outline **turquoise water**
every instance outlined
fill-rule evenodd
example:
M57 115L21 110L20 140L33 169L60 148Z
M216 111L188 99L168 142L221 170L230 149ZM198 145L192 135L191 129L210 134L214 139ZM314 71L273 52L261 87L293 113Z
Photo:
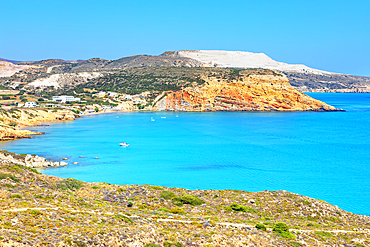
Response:
M370 94L309 94L339 108L347 109L347 112L252 113L240 112L196 113L147 112L143 113L124 113L89 116L70 122L32 128L47 134L30 139L24 139L0 144L0 148L15 152L37 154L57 161L66 156L70 165L65 167L45 169L43 173L67 178L72 177L84 181L95 182L99 181L120 184L147 184L194 189L240 189L250 191L273 190L285 190L327 201L351 212L370 215ZM125 141L131 144L124 149L117 144ZM71 164L78 161L79 165Z

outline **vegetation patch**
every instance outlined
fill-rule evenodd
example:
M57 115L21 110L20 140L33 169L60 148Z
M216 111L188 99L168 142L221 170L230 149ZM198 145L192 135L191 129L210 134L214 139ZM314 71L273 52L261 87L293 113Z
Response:
M9 178L15 182L19 182L19 179L12 175L13 174L0 173L0 179L5 179Z
M173 192L169 191L162 191L161 193L161 197L167 200L170 199L175 198L176 196Z
M283 223L281 222L274 225L273 232L280 236L284 238L291 239L295 239L295 236L291 233L289 232L289 228L286 223Z
M61 180L58 184L57 182L57 188L61 190L77 190L81 188L83 183L80 181L70 178L67 179L62 181Z
M194 206L200 205L205 203L205 202L197 197L196 197L192 195L184 195L180 197L179 200L180 201L184 204L188 204Z
M262 223L258 223L257 225L256 223L256 227L255 225L256 229L260 230L265 231L267 230L265 225Z

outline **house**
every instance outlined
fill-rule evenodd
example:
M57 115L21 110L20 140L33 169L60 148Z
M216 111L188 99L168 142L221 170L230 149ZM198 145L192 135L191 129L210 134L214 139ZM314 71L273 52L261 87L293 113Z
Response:
M52 101L63 103L77 101L79 102L80 100L80 98L76 98L73 96L61 95L63 96L54 96L52 97Z
M129 95L126 95L124 99L131 100L133 99L133 96Z
M38 106L37 105L36 102L32 101L28 102L26 102L24 106L29 108L34 107Z
M106 93L104 92L101 92L93 94L93 96L102 97L104 97Z
M112 92L108 92L108 96L111 97L115 97L119 94L118 93Z
M20 107L24 107L25 105L25 103L21 102L20 104L19 102L17 106Z

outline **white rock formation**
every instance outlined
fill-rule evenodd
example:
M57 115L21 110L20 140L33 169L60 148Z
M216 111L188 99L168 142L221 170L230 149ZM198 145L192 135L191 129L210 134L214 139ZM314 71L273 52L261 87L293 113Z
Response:
M48 77L44 78L37 79L34 81L28 84L27 87L39 87L43 88L45 87L52 86L55 88L59 88L67 84L67 85L73 83L77 81L80 81L80 83L86 83L88 79L92 79L101 76L101 74L96 72L89 73L87 72L82 72L80 73L72 73L54 74Z
M220 67L239 68L261 68L278 70L283 71L289 71L302 73L325 74L335 74L333 73L319 70L311 68L301 64L289 64L281 62L276 61L272 59L263 53L257 53L238 51L207 50L183 50L177 52L178 56L183 57L191 58L202 62L204 66Z

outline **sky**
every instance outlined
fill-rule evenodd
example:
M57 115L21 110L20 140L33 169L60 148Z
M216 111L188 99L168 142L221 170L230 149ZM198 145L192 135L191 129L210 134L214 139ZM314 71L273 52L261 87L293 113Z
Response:
M166 51L177 50L218 50L245 51L263 53L278 61L294 64L304 64L310 67L327 71L355 75L370 76L370 0L320 0L291 1L287 0L231 0L225 1L191 0L151 1L141 0L130 1L120 0L90 1L78 0L0 0L0 58L24 61L58 58L67 60L88 59L98 57L105 59L112 59L141 54L158 55Z

